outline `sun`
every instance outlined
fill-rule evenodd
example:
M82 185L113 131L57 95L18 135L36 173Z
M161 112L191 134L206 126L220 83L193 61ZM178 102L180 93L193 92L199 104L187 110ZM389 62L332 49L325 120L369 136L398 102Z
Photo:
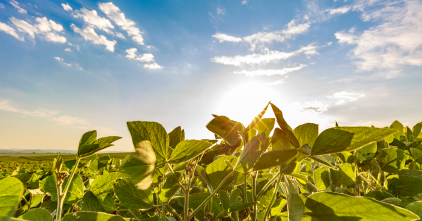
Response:
M231 119L242 123L246 126L251 122L253 118L261 112L269 102L269 95L275 92L273 88L267 85L252 81L254 82L243 83L235 86L224 95L219 101L216 107L215 114L227 116ZM268 114L264 115L268 117Z

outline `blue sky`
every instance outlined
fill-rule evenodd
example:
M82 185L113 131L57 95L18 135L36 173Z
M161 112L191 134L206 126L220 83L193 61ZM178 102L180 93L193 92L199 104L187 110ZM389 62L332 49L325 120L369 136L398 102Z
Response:
M422 2L415 0L392 1L372 0L348 0L256 1L250 0L212 1L46 1L0 0L0 149L9 148L75 149L81 135L86 131L96 129L100 136L117 135L124 137L108 150L129 151L133 149L126 125L127 121L155 121L161 123L169 132L178 125L184 128L188 139L212 138L213 134L204 127L212 118L211 114L223 115L246 124L271 101L279 107L292 127L309 122L318 123L321 131L334 125L335 120L342 126L389 126L395 119L410 127L422 120L420 98L422 94Z

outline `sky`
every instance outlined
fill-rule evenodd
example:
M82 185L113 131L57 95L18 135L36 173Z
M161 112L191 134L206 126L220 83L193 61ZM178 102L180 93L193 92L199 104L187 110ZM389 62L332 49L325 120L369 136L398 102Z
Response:
M181 125L188 139L213 139L213 134L204 127L213 118L211 114L223 115L247 125L270 101L283 111L285 119L293 128L307 122L319 124L320 132L335 125L336 120L340 126L389 126L395 119L411 127L422 120L422 2L418 0L323 0L274 1L239 0L199 1L190 0L136 1L98 1L0 0L0 149L59 149L76 150L81 135L88 130L98 130L98 136L123 136L109 151L133 151L133 145L126 125L126 121L153 121L161 123L168 132ZM264 117L273 117L270 109Z

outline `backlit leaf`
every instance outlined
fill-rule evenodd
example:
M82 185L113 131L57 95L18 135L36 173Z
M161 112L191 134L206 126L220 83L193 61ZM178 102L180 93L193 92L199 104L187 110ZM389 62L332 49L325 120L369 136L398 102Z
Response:
M152 193L150 189L142 190L137 189L133 184L123 179L120 179L115 181L114 186L114 190L117 197L124 206L134 211L141 210L147 210L153 207L153 197Z
M320 193L315 193L308 197L305 204L306 207L305 214L317 220L343 221L346 220L373 221L398 220L415 220L420 219L416 215L402 208L364 197L354 197L339 193L325 192L318 192Z
M237 143L238 139L238 133L236 127L236 126L228 117L224 116L219 116L215 115L214 119L213 119L206 125L207 129L216 134L220 136L225 140L231 145L235 145Z
M211 146L212 146L212 143L206 141L198 140L187 140L180 142L174 149L171 155L169 163L173 163L173 164L182 162L187 161L197 156L207 149Z
M314 143L318 136L318 125L316 124L311 123L308 123L300 125L293 130L293 132L299 143L300 147L301 147L306 144L310 146L311 148L314 144Z
M261 119L262 117L265 113L268 107L269 103L268 103L264 109L255 117L249 125L245 128L244 132L246 132L250 130L256 126Z
M5 217L11 217L14 213L16 207L17 209L17 206L21 198L24 191L24 187L21 181L20 181L16 178L12 177L8 177L0 180L0 217L4 216Z
M298 151L294 149L292 150L282 150L270 151L265 153L260 157L256 163L253 168L253 171L266 169L288 163L296 157L298 152Z
M299 142L295 136L292 129L291 128L287 123L284 118L282 113L280 109L278 109L275 105L271 103L271 106L276 117L277 122L280 128L285 132L286 136L292 145L296 148L300 148L300 146Z
M254 137L247 143L240 156L235 166L237 172L243 173L250 172L257 161L260 157L265 151L267 147L265 143L265 133L262 133Z

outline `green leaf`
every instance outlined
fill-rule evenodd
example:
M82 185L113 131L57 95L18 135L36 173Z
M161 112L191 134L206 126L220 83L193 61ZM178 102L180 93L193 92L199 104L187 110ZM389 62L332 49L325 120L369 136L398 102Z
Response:
M286 205L287 202L288 201L282 198L279 198L278 200L277 198L273 205L271 209L271 216L275 216L279 214L280 214L281 209Z
M169 137L166 131L162 125L156 122L136 121L131 122L127 122L127 125L132 138L135 149L139 142L144 141L150 141L151 144L156 156L156 160L158 165L162 163L167 160L168 156Z
M257 161L266 150L267 148L265 141L266 140L265 133L262 133L254 137L247 143L238 159L238 160L235 166L236 171L240 172L241 173L246 173L252 171L253 167Z
M239 201L234 203L230 206L230 207L228 211L231 212L239 211L245 209L254 205L258 203L257 201L253 202L249 202L245 203Z
M168 134L169 138L169 145L174 149L177 145L179 143L184 140L184 134L183 134L182 133L182 130L180 126L174 129ZM182 140L182 134L183 135L183 138Z
M338 165L339 170L338 171L336 170L330 169L331 177L333 184L333 185L338 186L345 186L343 187L353 184L355 181L355 174L354 169L352 165L348 163L344 164L342 164Z
M151 209L153 206L153 197L152 193L150 189L143 190L139 190L135 188L135 186L131 183L123 179L120 179L115 181L114 186L114 190L117 197L124 206L132 210L132 211L145 210Z
M376 190L378 191L373 191L369 193L368 193L364 196L367 197L374 198L376 200L380 201L387 198L394 197L393 195L387 192Z
M179 189L180 188L178 183L174 176L172 175L168 175L165 180L164 184L161 189L161 193L159 194L159 198L161 202L166 203L170 201L170 200ZM177 177L181 177L181 174L176 172L175 174Z
M79 144L78 149L81 148L82 145L88 144L92 144L96 139L97 135L97 131L95 130L91 131L89 131L83 134L80 140Z
M399 171L397 175L392 175L388 176L387 180L388 182L388 190L392 192L395 196L396 195L404 197L404 196L408 196L412 197L420 193L422 193L422 171L410 170L406 170L404 169Z
M228 211L230 207L230 200L228 195L226 191L221 191L223 190L219 191L219 194L222 206L224 210Z
M66 214L63 218L63 221L85 221L90 220L95 221L126 221L122 217L117 215L113 215L101 212L96 212L78 211L80 212L70 213Z
M394 129L398 131L398 133L394 134L394 137L399 140L400 140L400 136L404 136L404 128L403 124L402 124L398 121L397 120L395 121L391 124L389 128Z
M75 174L73 178L69 187L64 203L68 204L72 204L75 203L80 200L83 196L84 192L84 188L82 179L79 174ZM48 192L51 194L51 200L55 202L57 202L58 198L57 197L56 178L53 174L52 176L47 177L43 188ZM63 183L63 186L66 186L70 176L66 177Z
M131 155L131 157L119 168L124 172L129 175L132 181L136 186L137 188L142 189L147 189L151 186L154 174L155 167L156 161L156 156L150 141L140 141L135 147L135 154Z
M380 154L377 158L378 163L381 169L382 170L391 173L398 173L400 169L404 167L405 162L407 158L407 156L403 150L395 148L396 147L391 147L389 148L381 149Z
M216 134L220 136L231 145L235 145L237 143L238 139L238 133L236 127L236 126L228 117L224 116L220 116L214 115L214 119L213 119L206 125L207 129Z
M330 186L330 172L328 167L323 167L316 169L313 174L314 181L316 186L318 189L318 190L322 191L326 189Z
M97 198L91 191L87 191L84 195L81 202L80 203L81 211L92 211L105 212L105 211L100 202Z
M311 123L308 123L300 125L293 130L293 132L299 143L300 148L301 147L306 144L310 146L311 147L313 146L315 141L317 138L319 133L318 130L318 125L316 124Z
M383 140L385 138L397 132L393 129L384 128L366 127L336 127L325 130L321 133L317 138L312 149L312 155L317 155L335 153L345 151L352 151L369 144L375 142Z
M290 181L289 177L285 175L284 177L285 191L286 196L287 200L287 207L289 219L289 221L299 221L302 217L304 213L305 209L304 203L303 201L296 190L293 185Z
M24 186L21 181L20 182L17 178L11 177L7 177L0 180L0 217L4 216L5 217L11 217L14 213L16 207L17 209L18 203L19 203L21 198L24 191Z
M254 128L257 130L258 130L258 132L257 134L265 133L267 137L269 136L274 127L275 121L275 119L273 118L263 118L256 124Z
M416 215L402 208L364 197L354 197L338 193L324 192L311 194L307 199L305 205L306 206L305 215L310 216L316 220L322 220L339 221L348 220L371 221L400 220L402 221L420 219Z
M294 160L297 155L298 151L294 149L290 150L282 150L270 151L265 153L260 157L256 163L253 168L254 171L266 169L284 164L287 164Z
M182 162L187 161L197 156L207 149L211 146L212 146L212 143L206 141L196 140L187 140L180 142L173 151L171 155L169 163L173 163L173 164Z
M232 168L228 166L225 162L226 160L230 162L232 165L236 162L237 158L234 156L226 156L218 159L213 162L206 167L205 171L213 189L215 189L227 175L231 173L232 169ZM234 178L234 175L233 178L229 178L221 189L224 189L224 187L232 182Z
M268 107L269 103L268 103L264 109L260 112L261 113L257 115L248 126L244 130L245 134L247 132L256 126L260 121L262 117L265 113Z
M375 143L371 143L357 150L353 153L355 160L355 162L362 163L360 164L368 162L373 159L377 151L377 143L373 142Z
M418 123L414 126L412 130L413 134L413 137L416 138L420 135L422 128L422 122Z
M45 209L41 208L37 208L35 209L29 210L29 211L20 216L19 215L19 219L27 220L32 221L53 221L53 219L49 211Z
M273 135L271 139L272 149L275 150L286 150L295 149L291 143L290 142L285 132L278 128L275 128Z
M275 105L271 103L271 106L276 117L277 122L280 128L284 131L286 136L291 144L296 148L300 148L300 146L299 142L295 136L291 128L287 123L284 118L282 113L280 109L278 109Z
M122 138L117 136L112 136L100 138L96 140L92 140L96 138L96 132L91 131L84 134L81 139L81 142L84 140L84 142L85 143L80 143L78 150L78 157L87 157L92 155L108 147L113 146L112 142L113 142Z
M209 189L212 191L213 190L213 186L212 185L204 168L198 165L196 167L196 172L198 173L199 177L202 181L207 187Z
M113 198L114 192L113 190L113 193L107 193L107 192L97 195L96 196L100 203L107 213L114 213L112 212L116 211L116 205Z
M422 217L422 201L418 201L416 202L415 202L408 204L405 208L410 211L414 213L420 217Z
M405 135L407 139L408 142L412 142L414 139L412 131L409 127L406 126L404 130L405 131Z

